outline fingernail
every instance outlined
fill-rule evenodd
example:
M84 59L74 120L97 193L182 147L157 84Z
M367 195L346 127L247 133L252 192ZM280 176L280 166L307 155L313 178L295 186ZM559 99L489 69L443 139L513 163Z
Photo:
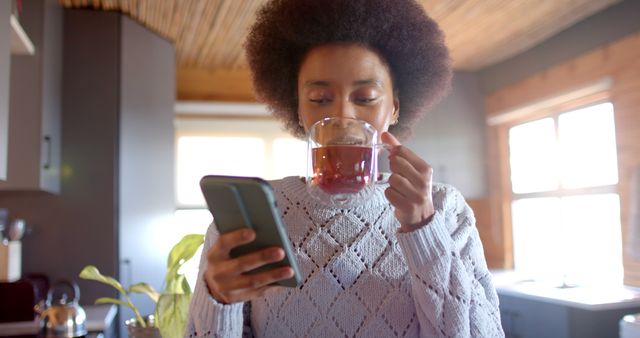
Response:
M282 259L284 258L284 254L282 250L278 248L277 249L273 249L271 252L271 257L274 259Z
M251 230L245 230L243 233L243 238L249 240L247 239L252 239L253 237L254 232Z
M287 268L282 274L283 279L284 278L288 278L293 277L294 273L292 269L291 268Z

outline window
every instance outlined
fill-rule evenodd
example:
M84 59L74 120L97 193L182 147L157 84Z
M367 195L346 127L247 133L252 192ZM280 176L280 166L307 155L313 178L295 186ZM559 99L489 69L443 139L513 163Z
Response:
M616 188L618 177L613 105L609 102L591 106L512 126L508 131L512 226L515 269L536 279L553 280L569 284L620 283L622 279L622 259L620 213L620 204Z
M192 119L186 118L176 120L176 203L177 209L174 215L176 226L184 229L184 233L204 233L212 220L199 187L199 182L202 177L209 174L261 177L268 180L281 178L286 176L305 175L307 143L294 138L283 131L276 120L264 118L255 118L232 119L227 118L211 119ZM184 265L183 270L191 286L195 286L198 268L198 259L196 258Z
M258 137L230 137L208 136L180 136L177 140L177 187L177 199L179 204L185 206L203 206L203 200L198 183L201 178L208 174L214 174L240 176L264 176L265 168L265 139Z
M279 123L275 120L263 118L259 119L241 119L177 120L176 125L176 195L178 208L205 208L205 203L199 187L200 178L208 174L261 177L268 180L281 178L287 176L304 175L306 168L306 142L296 139L282 131Z

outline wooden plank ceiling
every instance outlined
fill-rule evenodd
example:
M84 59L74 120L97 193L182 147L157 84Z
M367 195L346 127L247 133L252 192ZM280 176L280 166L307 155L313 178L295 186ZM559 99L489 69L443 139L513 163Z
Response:
M176 47L178 70L178 99L221 100L242 101L253 100L247 67L242 47L243 41L260 5L267 0L59 0L66 7L122 11L151 29L174 42ZM524 51L558 32L620 0L420 0L426 10L441 26L444 31L457 70L474 71L492 65Z

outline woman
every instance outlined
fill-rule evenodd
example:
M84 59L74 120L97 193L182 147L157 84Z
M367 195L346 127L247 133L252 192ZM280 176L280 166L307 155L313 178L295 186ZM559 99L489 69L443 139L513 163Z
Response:
M272 183L301 271L302 285L295 289L271 286L276 281L289 278L294 274L288 266L253 275L243 273L285 257L281 248L271 248L233 259L229 257L229 249L253 241L255 234L247 229L219 236L214 225L209 228L200 266L200 274L191 305L187 336L327 337L340 336L384 337L449 336L503 336L496 294L484 258L473 215L460 193L450 186L432 183L433 170L428 163L397 141L408 135L413 124L448 88L451 75L448 54L442 34L436 25L414 0L278 0L267 3L260 12L245 44L257 94L294 135L303 136L313 123L325 117L349 117L366 121L382 133L381 141L390 146L390 175L386 184L379 185L371 198L361 204L339 209L320 204L309 196L300 178L290 177Z

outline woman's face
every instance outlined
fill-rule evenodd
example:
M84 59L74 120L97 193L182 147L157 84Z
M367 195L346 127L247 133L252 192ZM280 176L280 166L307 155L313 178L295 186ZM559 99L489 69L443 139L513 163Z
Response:
M299 120L306 131L316 122L326 117L348 117L363 120L374 126L381 133L387 130L391 122L397 117L399 106L397 98L395 98L389 69L377 54L368 49L358 45L331 44L314 48L310 51L302 62L298 77L298 108Z

